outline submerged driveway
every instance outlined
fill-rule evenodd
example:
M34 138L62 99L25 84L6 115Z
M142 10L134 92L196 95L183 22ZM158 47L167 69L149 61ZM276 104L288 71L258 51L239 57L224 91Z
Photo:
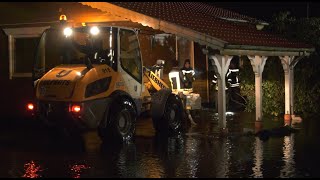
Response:
M316 164L319 159L319 141L315 138L319 135L318 131L311 130L317 121L304 121L300 126L299 132L282 137L272 137L265 142L252 135L243 135L243 132L250 131L250 127L254 127L254 114L236 114L227 116L227 125L230 129L228 136L221 136L217 133L218 129L218 118L216 114L207 111L198 113L195 119L197 126L186 126L183 133L169 138L156 136L152 126L152 120L148 118L139 119L137 123L136 135L134 141L126 144L102 144L95 131L87 133L78 141L62 138L53 142L43 127L34 122L30 123L21 120L7 124L0 128L0 177L126 177L306 177L319 176L319 169ZM283 120L271 119L266 122L269 127L282 125Z

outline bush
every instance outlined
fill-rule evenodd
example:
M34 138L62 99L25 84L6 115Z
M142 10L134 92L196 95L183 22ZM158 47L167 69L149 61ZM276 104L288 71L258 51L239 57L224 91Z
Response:
M277 116L284 113L284 86L279 84L279 82L275 81L264 81L262 84L263 93L262 102L262 108L263 114L265 114ZM247 97L247 105L245 111L247 112L251 112L255 111L255 85L252 83L243 82L240 87L241 89L241 93L242 95Z

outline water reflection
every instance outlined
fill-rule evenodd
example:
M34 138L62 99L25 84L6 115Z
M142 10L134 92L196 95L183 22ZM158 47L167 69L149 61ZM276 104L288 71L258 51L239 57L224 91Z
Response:
M193 178L197 176L196 175L198 169L201 152L200 154L199 149L199 145L200 141L195 137L193 137L190 135L189 135L185 137L184 154L184 158L180 164L177 169L177 172L178 176L182 176L186 177L187 174L188 176ZM190 133L192 132L194 127L190 127L189 132Z
M231 147L231 143L229 138L222 138L220 141L220 146L218 146L219 150L218 149L219 155L216 157L219 157L219 163L217 169L217 178L225 178L229 176L230 164L231 150L230 152Z
M254 148L253 152L254 156L254 165L252 169L253 173L253 177L256 178L263 178L262 163L263 165L263 142L258 138L260 137L255 137Z
M25 172L23 176L21 177L26 178L39 178L42 176L39 174L42 170L42 169L40 165L36 163L32 160L31 161L25 164L24 167Z
M169 137L158 135L157 134L154 138L154 148L150 153L154 158L158 157L161 161L162 168L161 166L161 173L162 171L161 177L179 177L179 168L181 164L181 163L185 158L185 141L182 135L178 135Z
M286 136L284 137L283 150L283 160L284 164L280 172L280 177L282 178L287 177L291 177L295 176L295 162L294 157L295 153L294 146L294 134L289 135L291 136Z
M101 150L104 164L105 163L107 163L104 169L107 173L108 174L112 175L112 177L142 177L141 171L138 167L137 157L136 146L134 142L128 142L126 143L120 143L122 144L114 143L106 143L101 145Z
M91 167L86 164L75 164L71 166L70 165L71 177L74 178L80 178L82 173L83 173L83 171L90 168Z
M114 177L129 177L150 178L173 177L196 177L197 170L199 162L200 154L198 144L197 140L190 138L189 141L185 140L183 136L179 135L168 137L160 135L157 135L151 139L147 138L142 138L137 141L128 143L124 143L120 145L109 144L102 147L103 159L103 163L108 164L105 168L107 174L113 174ZM110 166L112 164L115 166Z
M139 166L143 173L143 176L149 178L159 178L163 177L165 173L164 172L163 162L157 157L155 156L146 155L142 155L141 160L138 166Z
M119 169L120 177L135 177L139 174L135 174L139 171L137 171L136 154L136 147L134 143L132 142L127 142L129 143L124 143L120 148L118 155L118 161L116 165Z
M144 131L141 136L136 136L133 142L121 144L115 144L107 143L102 145L95 132L85 137L84 145L71 145L72 142L58 142L46 143L51 146L46 147L38 141L32 141L29 146L24 146L24 140L18 139L9 139L8 142L15 142L4 146L3 139L0 144L0 177L23 177L27 178L60 177L71 177L75 178L92 177L136 177L140 178L179 177L252 177L256 178L277 177L311 177L319 175L319 169L316 165L319 159L319 149L318 132L314 124L302 128L314 127L307 138L305 131L287 136L278 135L272 136L266 141L262 141L252 134L244 135L238 132L238 128L245 128L252 129L251 123L242 124L235 118L227 124L232 126L232 132L237 132L224 137L217 135L217 124L215 120L202 121L199 126L188 128L189 132L172 137L156 136L149 130L151 126L142 126ZM18 131L13 132L20 136L25 135ZM266 121L266 123L274 123L274 121ZM81 146L85 146L84 151Z

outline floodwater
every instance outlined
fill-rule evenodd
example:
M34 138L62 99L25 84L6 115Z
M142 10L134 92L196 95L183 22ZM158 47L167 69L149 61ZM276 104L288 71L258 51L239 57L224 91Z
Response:
M0 128L0 177L23 177L30 178L65 177L73 178L96 177L141 177L145 178L168 177L320 177L320 169L318 165L320 160L319 122L315 116L303 119L302 123L296 125L297 132L284 136L271 136L268 140L263 141L253 135L244 135L247 131L252 131L254 127L254 114L243 113L227 116L227 124L230 134L221 137L218 133L218 122L216 114L208 112L198 112L194 118L198 125L194 127L188 126L182 134L167 138L155 136L151 119L139 119L137 126L137 132L133 142L119 145L113 144L102 144L95 132L85 133L80 141L73 141L62 139L55 141L49 138L43 128L35 122L27 122L23 120L6 124ZM283 125L283 118L266 118L263 123L265 128L279 127Z

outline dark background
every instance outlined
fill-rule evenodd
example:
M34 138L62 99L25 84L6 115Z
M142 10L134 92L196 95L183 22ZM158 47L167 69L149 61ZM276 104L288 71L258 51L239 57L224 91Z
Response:
M215 6L230 10L235 12L255 18L267 21L271 21L273 14L278 13L281 11L290 11L291 13L290 15L298 18L310 16L308 17L320 17L320 1L318 2L288 2L284 1L280 2L244 2L235 2L229 1L231 2L206 2L209 4L215 5Z

